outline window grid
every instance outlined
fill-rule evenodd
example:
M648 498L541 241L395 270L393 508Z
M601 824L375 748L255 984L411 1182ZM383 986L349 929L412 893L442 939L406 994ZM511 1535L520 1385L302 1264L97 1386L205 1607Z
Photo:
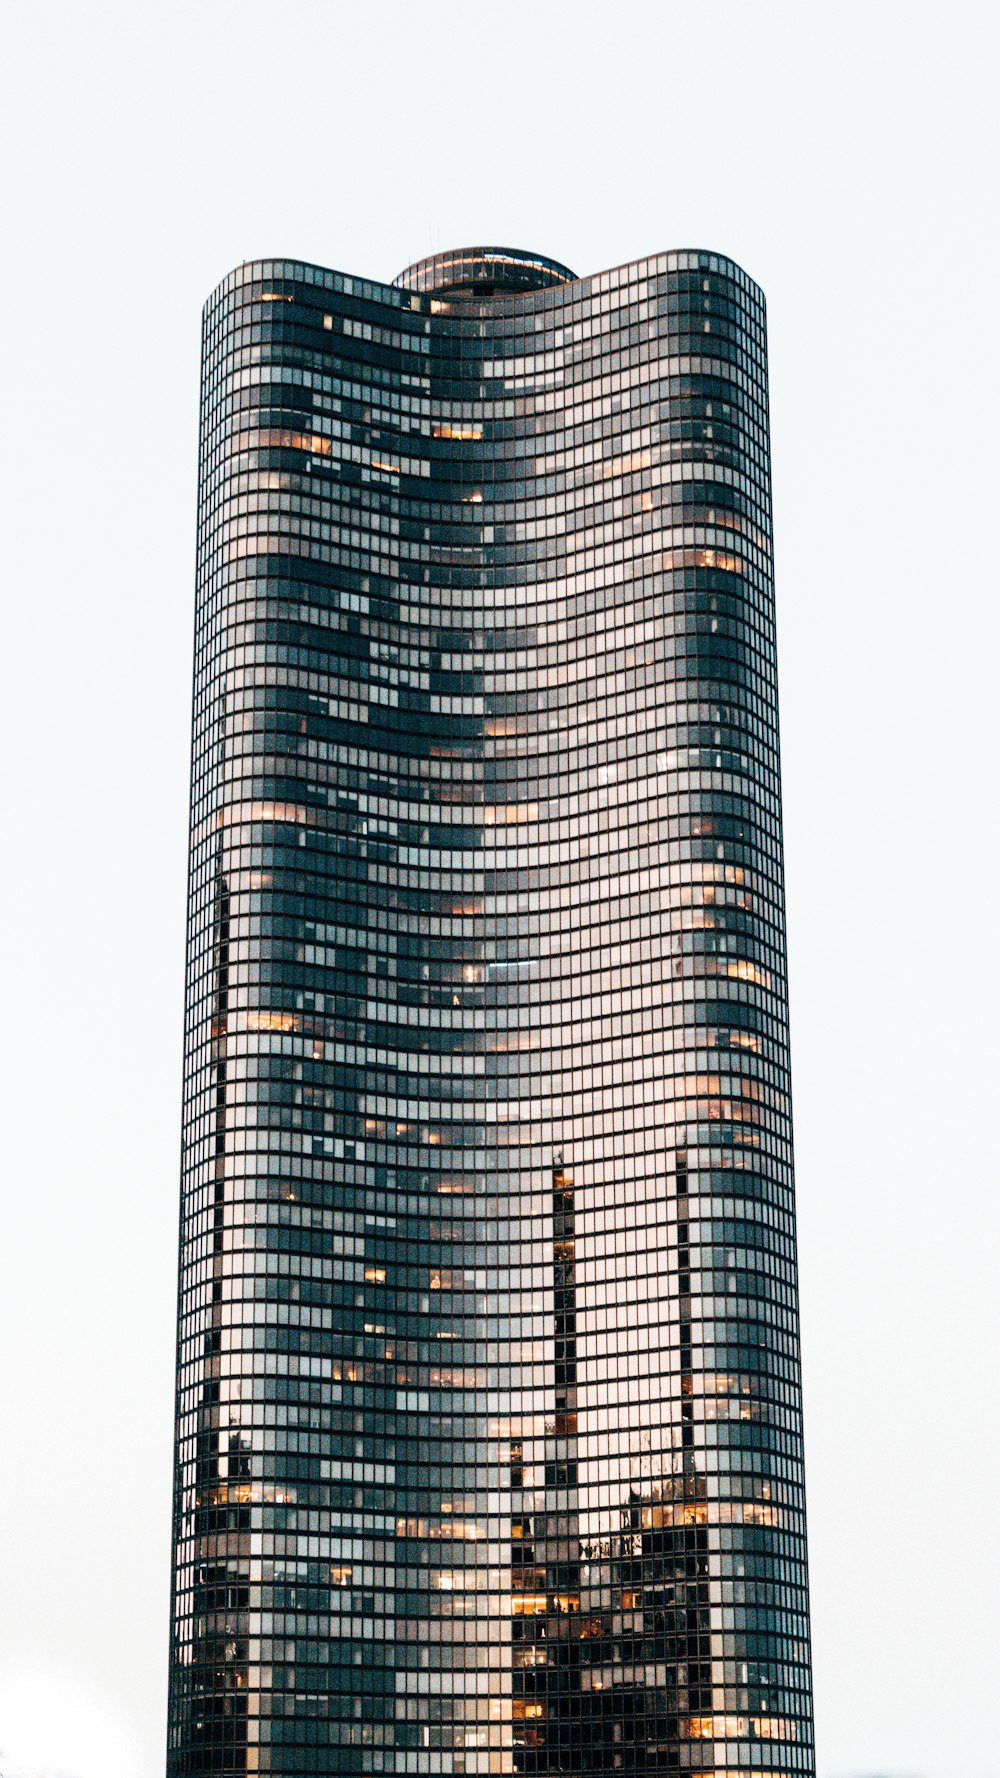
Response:
M741 269L715 254L672 253L583 280L536 256L473 248L420 263L390 287L283 260L249 263L227 277L205 307L192 776L169 1774L742 1772L813 1773L763 298Z

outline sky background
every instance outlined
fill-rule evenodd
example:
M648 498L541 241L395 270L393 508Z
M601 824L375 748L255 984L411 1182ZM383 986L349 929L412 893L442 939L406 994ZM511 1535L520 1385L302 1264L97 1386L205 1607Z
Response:
M241 259L284 254L384 280L427 251L483 241L535 249L587 273L671 247L714 247L741 262L768 293L817 1724L820 1778L998 1778L998 1358L996 776L998 384L997 78L1000 16L995 0L817 5L798 0L507 1L502 5L175 0L170 6L7 2L0 54L3 359L2 871L4 1167L0 1253L0 1767L6 1778L161 1778L164 1746L184 903L200 308L215 283Z

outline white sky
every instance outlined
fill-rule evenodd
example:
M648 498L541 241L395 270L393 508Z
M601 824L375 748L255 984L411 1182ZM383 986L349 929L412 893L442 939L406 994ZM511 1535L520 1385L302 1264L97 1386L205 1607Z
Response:
M184 885L200 303L242 258L284 254L383 279L428 250L484 241L533 248L587 273L669 247L715 247L743 263L768 294L818 1733L820 1778L998 1778L997 1300L995 738L998 243L996 203L999 13L994 0L816 5L794 0L443 3L184 0L165 6L8 0L0 57L4 351L2 750L5 1156L0 1255L0 1768L8 1778L158 1778L163 1770Z

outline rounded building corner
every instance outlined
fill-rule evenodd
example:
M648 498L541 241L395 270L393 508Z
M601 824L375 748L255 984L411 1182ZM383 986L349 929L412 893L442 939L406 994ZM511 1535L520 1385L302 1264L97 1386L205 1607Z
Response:
M290 260L247 260L216 286L203 368L185 1036L169 1778L206 1774L578 1778L722 1768L813 1778L765 335L750 279L725 256L687 249L581 279L540 256L477 247L410 267L417 294Z

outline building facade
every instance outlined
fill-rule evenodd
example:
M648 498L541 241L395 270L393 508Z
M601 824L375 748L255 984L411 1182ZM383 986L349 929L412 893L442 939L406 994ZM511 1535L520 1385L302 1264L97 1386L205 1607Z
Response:
M223 281L205 308L195 671L169 1778L222 1774L813 1773L763 297L741 268L713 253L674 252L584 279L539 256L485 247L431 257L388 286L285 260L245 264Z

